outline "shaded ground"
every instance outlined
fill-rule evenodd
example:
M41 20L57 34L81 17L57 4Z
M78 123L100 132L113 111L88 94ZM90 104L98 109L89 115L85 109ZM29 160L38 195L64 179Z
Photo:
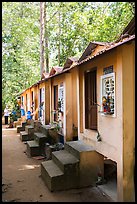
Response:
M33 158L29 158L25 153L26 149L26 145L22 142L21 142L19 137L19 133L17 133L16 128L8 128L4 125L2 125L2 201L5 202L112 202L109 197L104 194L98 187L91 187L80 189L73 189L65 191L50 192L44 183L40 175L40 169L41 171L40 165L43 160L37 160Z

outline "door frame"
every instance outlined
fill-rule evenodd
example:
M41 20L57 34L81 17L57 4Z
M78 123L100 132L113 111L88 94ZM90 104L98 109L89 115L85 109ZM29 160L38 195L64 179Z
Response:
M86 78L86 75L91 74L89 73L95 72L96 76L95 75L96 79L96 86L95 84L96 92L96 97L95 95L96 99L96 103L97 101L97 67L93 67L92 69L88 70L87 69L84 73L84 81L83 79L84 85L84 91L83 100L84 98L83 109L85 114L84 115L84 119L83 117L84 121L83 120L84 124L84 129L95 130L97 131L98 127L98 121L97 116L98 118L97 111L97 107L96 110L96 125L97 123L96 128L90 128L88 124L86 126L86 118L89 117L85 115L87 114L86 111L86 103L87 105L85 98L86 100L86 80L85 82ZM89 127L86 127L87 126Z

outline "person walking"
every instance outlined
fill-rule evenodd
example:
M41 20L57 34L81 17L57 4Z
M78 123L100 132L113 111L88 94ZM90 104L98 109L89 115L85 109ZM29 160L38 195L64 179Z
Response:
M6 108L4 110L5 123L5 125L8 124L8 120L9 114L8 106L6 106Z

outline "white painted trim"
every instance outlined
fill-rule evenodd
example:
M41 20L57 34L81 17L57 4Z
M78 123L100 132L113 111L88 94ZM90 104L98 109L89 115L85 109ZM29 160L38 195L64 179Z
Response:
M31 108L30 105L31 107L30 103L31 99L30 101L30 97L28 97L27 102L28 111L31 111ZM29 93L29 95L30 95L30 94Z
M65 116L64 111L64 103L65 99L64 94L64 88L65 90L64 86L64 82L63 81L59 84L58 85L58 100L61 99L63 100L63 106L61 106L61 110L63 113L62 124L63 122L63 136L65 132L64 129L64 120ZM62 95L62 91L63 93L63 98Z
M44 102L42 113L41 119L39 116L39 118L40 120L43 125L45 124L45 87L41 87L41 88L39 88L39 105L38 110L40 106L40 89L41 89L41 102Z

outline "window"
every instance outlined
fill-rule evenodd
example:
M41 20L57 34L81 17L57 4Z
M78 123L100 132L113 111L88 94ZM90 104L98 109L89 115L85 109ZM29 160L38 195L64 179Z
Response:
M59 97L60 107L60 111L64 112L64 90L63 83L61 83L59 88L58 99Z
M101 112L105 115L111 115L115 116L115 73L111 73L101 76L101 108L102 108Z

